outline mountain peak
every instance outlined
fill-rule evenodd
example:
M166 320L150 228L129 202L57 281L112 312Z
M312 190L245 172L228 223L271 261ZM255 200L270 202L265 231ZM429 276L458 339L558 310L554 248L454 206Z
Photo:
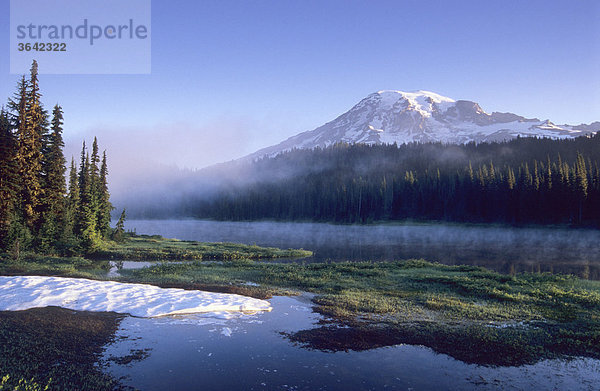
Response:
M288 139L277 145L265 148L249 156L251 157L270 156L295 148L305 148L325 147L341 142L352 143L383 144L419 142L431 142L454 143L501 141L511 139L519 136L526 137L570 138L592 134L600 130L600 121L586 126L555 125L551 122L525 118L516 114L495 112L489 115L477 102L465 100L455 100L430 91L420 90L408 92L396 90L382 90L369 95L339 117L311 131L304 132Z
M381 90L368 96L354 108L359 108L366 105L377 106L376 111L384 111L412 110L425 117L430 117L435 112L444 112L456 101L452 99L430 91L420 90L408 92L397 90Z
M434 104L454 103L456 100L428 91L420 90L408 92L396 90L382 90L370 95L370 97L379 97L383 103L392 104L400 100L408 101L413 107L424 107L436 103Z
M393 96L398 96L407 99L427 98L431 98L435 103L442 102L454 102L455 100L451 98L443 96L434 92L423 90L419 90L411 91L407 92L398 90L382 90L370 95Z

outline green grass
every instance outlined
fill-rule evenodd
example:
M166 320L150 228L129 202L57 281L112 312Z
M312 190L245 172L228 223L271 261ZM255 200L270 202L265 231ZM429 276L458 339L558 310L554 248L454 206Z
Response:
M55 307L33 309L25 311L0 312L0 375L2 379L0 390L113 390L122 388L117 380L104 373L97 363L103 351L103 346L113 340L114 335L123 316L111 313L76 312Z
M43 386L35 382L34 379L27 379L23 378L17 379L13 379L10 375L6 375L1 378L0 383L0 391L4 390L9 391L46 391L50 389L51 379L49 380L47 384Z
M166 239L157 235L152 236L144 235L130 235L124 243L107 242L104 248L88 256L92 258L98 259L141 260L139 261L162 260L224 260L247 259L280 258L294 258L311 256L312 252L304 250L269 248L261 247L254 245L249 245L230 243L208 243L192 241L183 241L175 239Z
M420 260L378 263L363 262L295 264L275 264L247 261L216 263L161 264L150 268L124 271L124 275L131 280L160 284L169 283L191 283L235 285L251 281L267 288L308 291L318 294L317 302L339 316L346 313L350 316L363 315L375 316L386 315L386 319L414 319L475 320L492 322L545 320L560 321L594 319L594 311L600 310L600 284L567 276L530 274L507 276L477 267L434 264Z
M0 253L0 275L58 275L68 277L79 277L103 279L110 267L108 260L120 261L124 260L137 261L229 261L255 259L301 258L311 256L312 252L304 250L289 249L285 250L276 248L230 243L209 243L190 241L182 241L175 239L166 239L160 236L137 235L127 234L127 240L121 243L110 241L104 242L101 249L85 256L62 257L25 252L21 254L18 259L13 259L10 253Z
M48 275L69 277L100 278L106 274L110 267L109 261L96 261L80 257L63 257L42 255L31 253L24 253L18 260L12 259L9 255L0 253L0 275Z

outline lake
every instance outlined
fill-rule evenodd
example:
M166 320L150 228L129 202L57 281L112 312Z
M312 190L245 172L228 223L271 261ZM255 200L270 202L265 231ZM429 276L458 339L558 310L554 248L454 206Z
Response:
M126 222L126 229L134 230L139 234L159 234L168 238L214 242L231 242L283 248L303 248L314 252L314 256L301 261L306 262L373 260L378 261L419 258L451 265L461 264L478 265L504 273L527 272L550 272L572 274L588 279L600 280L600 230L558 228L519 228L488 226L470 226L447 224L336 225L323 223L247 222L222 222L202 220L132 220Z
M361 351L323 351L310 349L291 342L285 334L318 328L321 316L313 312L309 294L301 297L275 297L270 300L274 311L252 315L234 314L219 314L153 318L124 318L114 343L108 346L104 355L108 371L126 384L142 390L194 390L198 389L259 390L488 390L503 389L526 390L595 390L600 379L600 360L584 358L545 360L530 365L495 367L466 363L423 346L397 345ZM363 260L382 261L407 258L421 258L451 264L463 263L484 266L506 273L522 271L550 271L576 274L586 278L599 279L600 233L594 230L513 228L426 224L352 226L308 223L252 222L220 222L196 220L130 220L125 227L140 234L156 234L184 240L223 241L286 248L304 248L314 251L315 255L300 262ZM128 362L111 361L109 357L126 355L136 358ZM126 263L123 267L137 267Z

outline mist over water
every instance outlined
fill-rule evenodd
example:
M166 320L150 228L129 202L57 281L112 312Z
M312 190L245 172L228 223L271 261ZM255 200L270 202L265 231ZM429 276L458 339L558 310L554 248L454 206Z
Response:
M304 262L379 261L419 258L451 265L465 264L481 266L504 273L533 272L550 272L572 274L588 279L600 280L600 231L595 230L560 228L520 228L485 226L467 226L447 224L336 225L323 223L251 222L223 222L189 219L185 220L131 220L126 222L126 228L141 234L158 234L171 238L212 242L230 242L287 248L303 248L315 252L314 256L300 260Z

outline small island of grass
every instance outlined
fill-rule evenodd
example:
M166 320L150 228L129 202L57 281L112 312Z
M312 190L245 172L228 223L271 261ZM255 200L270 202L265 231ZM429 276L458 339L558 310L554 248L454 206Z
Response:
M313 252L300 249L283 249L233 243L210 243L194 241L183 241L175 239L167 239L157 235L138 235L127 233L121 242L109 241L103 242L102 247L85 255L68 257L45 255L33 252L24 252L15 258L12 254L5 252L0 254L0 274L5 275L27 274L32 275L54 275L75 277L106 278L106 273L110 267L109 261L206 261L261 260L284 258L302 258L311 256Z
M299 258L311 256L313 252L300 249L283 249L233 243L211 243L192 241L185 241L174 239L167 239L157 235L133 235L129 234L128 240L120 243L114 242L107 243L104 248L96 251L89 256L96 259L138 260L143 261L190 260L219 260L252 259L293 258Z

